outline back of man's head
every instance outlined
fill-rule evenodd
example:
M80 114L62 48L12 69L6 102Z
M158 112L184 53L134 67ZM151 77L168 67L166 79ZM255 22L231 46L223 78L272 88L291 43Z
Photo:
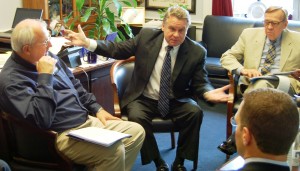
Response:
M299 124L299 116L297 107L293 99L287 94L281 91L275 89L267 88L263 88L254 90L244 95L244 102L240 112L241 124L249 129L253 135L256 141L258 149L264 153L276 155L283 155L287 154L298 132Z

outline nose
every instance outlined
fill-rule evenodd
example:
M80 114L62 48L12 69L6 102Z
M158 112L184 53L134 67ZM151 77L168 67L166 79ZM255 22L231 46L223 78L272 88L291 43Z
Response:
M53 47L52 46L51 40L49 41L47 46L49 47Z

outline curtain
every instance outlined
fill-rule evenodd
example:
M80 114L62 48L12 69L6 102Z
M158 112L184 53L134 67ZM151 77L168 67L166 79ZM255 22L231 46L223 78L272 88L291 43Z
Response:
M213 0L212 7L212 15L225 16L233 16L232 4L231 0Z

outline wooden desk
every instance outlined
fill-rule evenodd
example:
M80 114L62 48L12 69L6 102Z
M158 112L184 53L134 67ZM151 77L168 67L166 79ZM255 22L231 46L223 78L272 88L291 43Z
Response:
M11 45L10 38L6 38L0 37L0 48L4 48L11 49Z
M107 61L103 61L100 63L90 67L80 68L76 68L73 72L73 73L77 79L79 79L86 90L92 93L96 96L97 102L106 110L110 113L112 114L114 113L113 100L113 91L111 86L110 75L110 69L115 60L111 59Z

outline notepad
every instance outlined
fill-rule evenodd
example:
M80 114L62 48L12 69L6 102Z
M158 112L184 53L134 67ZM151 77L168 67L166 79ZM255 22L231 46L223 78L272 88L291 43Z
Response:
M67 135L78 140L85 141L103 146L108 147L120 140L121 140L125 138L129 138L132 136L129 134L127 134L111 130L95 127L85 127L87 128L83 128L76 130L70 131Z

